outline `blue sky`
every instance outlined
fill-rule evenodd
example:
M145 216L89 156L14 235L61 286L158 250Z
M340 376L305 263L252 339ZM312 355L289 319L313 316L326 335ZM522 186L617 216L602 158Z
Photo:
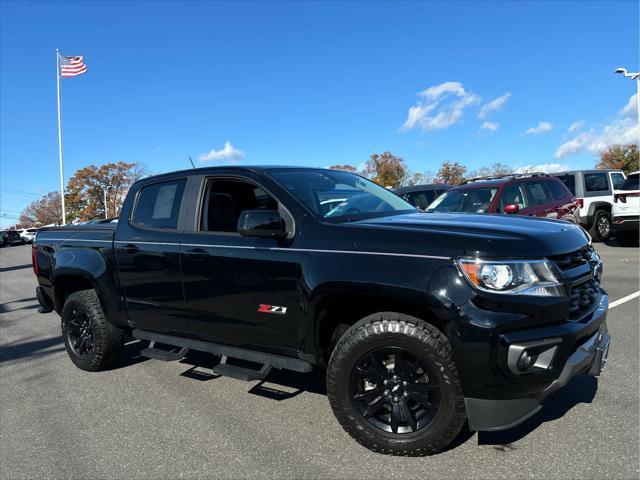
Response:
M634 83L613 73L616 66L638 69L638 2L267 2L41 2L0 3L0 223L6 226L35 195L58 189L55 48L67 55L84 55L89 73L62 81L65 178L84 165L120 161L141 161L154 173L189 167L187 154L203 166L230 163L326 166L337 163L362 164L370 154L388 150L403 157L412 171L435 171L444 160L458 160L472 169L498 162L517 167L551 164L556 168L592 168L601 145L636 138L634 110L626 107L635 91Z

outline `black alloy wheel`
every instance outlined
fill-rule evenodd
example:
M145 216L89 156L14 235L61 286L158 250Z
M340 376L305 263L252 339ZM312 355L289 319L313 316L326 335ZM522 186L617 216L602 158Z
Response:
M68 321L68 327L66 330L68 345L75 355L81 358L88 358L91 354L94 348L93 333L90 319L87 315L81 312L76 309L72 309L70 313L70 317Z
M371 351L362 357L352 370L352 395L357 409L371 425L385 432L404 434L416 432L426 427L433 419L438 410L440 399L439 385L434 372L429 372L429 368L422 363L417 355L404 348L398 347L389 347Z

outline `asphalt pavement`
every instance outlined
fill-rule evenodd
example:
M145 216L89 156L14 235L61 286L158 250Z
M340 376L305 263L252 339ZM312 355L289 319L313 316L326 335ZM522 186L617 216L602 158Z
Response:
M272 373L265 383L247 383L211 374L213 357L198 354L180 362L166 363L139 357L140 342L128 343L126 359L109 371L90 373L76 369L67 357L60 333L60 318L54 313L38 314L29 246L0 249L0 477L9 479L32 478L324 478L510 478L639 478L639 298L614 306L607 315L612 344L607 368L599 379L581 375L548 399L546 407L524 424L510 431L478 434L462 433L453 447L435 456L418 458L389 457L370 452L356 443L343 431L332 414L320 374ZM613 302L639 290L639 249L595 244L605 263L604 286Z

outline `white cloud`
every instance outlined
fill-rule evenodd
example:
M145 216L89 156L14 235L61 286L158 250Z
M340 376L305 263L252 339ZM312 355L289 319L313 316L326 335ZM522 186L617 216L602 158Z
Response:
M593 155L597 155L609 146L615 144L636 143L640 135L640 129L636 120L629 117L617 119L617 120L601 128L592 127L588 130L580 133L572 139L560 145L555 153L555 158L560 159L573 154L582 153L587 153Z
M482 106L478 115L478 118L482 119L486 117L490 112L497 111L501 110L507 102L512 93L508 92L504 94L491 101L486 103Z
M400 130L406 131L418 128L424 132L434 130L447 128L461 120L465 109L480 102L481 97L471 92L466 91L460 82L446 82L427 88L417 95L421 98L414 106L410 107L407 118Z
M230 162L234 163L243 158L245 154L242 150L237 149L233 147L231 143L227 141L224 145L224 149L218 150L213 149L206 153L201 155L197 158L202 162Z
M544 164L530 165L526 165L519 167L515 168L515 173L540 172L551 173L567 171L571 169L570 164L564 163L542 163Z
M573 133L578 131L581 130L585 123L584 119L580 121L577 121L573 123L569 126L568 131L569 133Z
M626 106L620 112L622 116L637 119L638 112L637 99L637 93L631 96Z
M553 124L549 122L545 121L540 121L536 127L532 127L527 130L526 130L525 134L541 134L546 133L552 130L553 128Z
M483 122L481 126L481 130L486 130L492 132L494 132L498 130L500 126L498 123L486 121L484 122Z

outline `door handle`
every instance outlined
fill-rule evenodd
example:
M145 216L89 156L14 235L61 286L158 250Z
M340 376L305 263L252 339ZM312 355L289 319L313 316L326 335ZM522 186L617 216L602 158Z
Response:
M209 256L209 253L205 250L201 248L195 248L193 249L187 250L187 253L192 256L197 258L198 257L205 257Z
M127 244L123 246L123 251L126 253L130 254L134 254L138 252L140 250L139 249L136 245L132 244Z

